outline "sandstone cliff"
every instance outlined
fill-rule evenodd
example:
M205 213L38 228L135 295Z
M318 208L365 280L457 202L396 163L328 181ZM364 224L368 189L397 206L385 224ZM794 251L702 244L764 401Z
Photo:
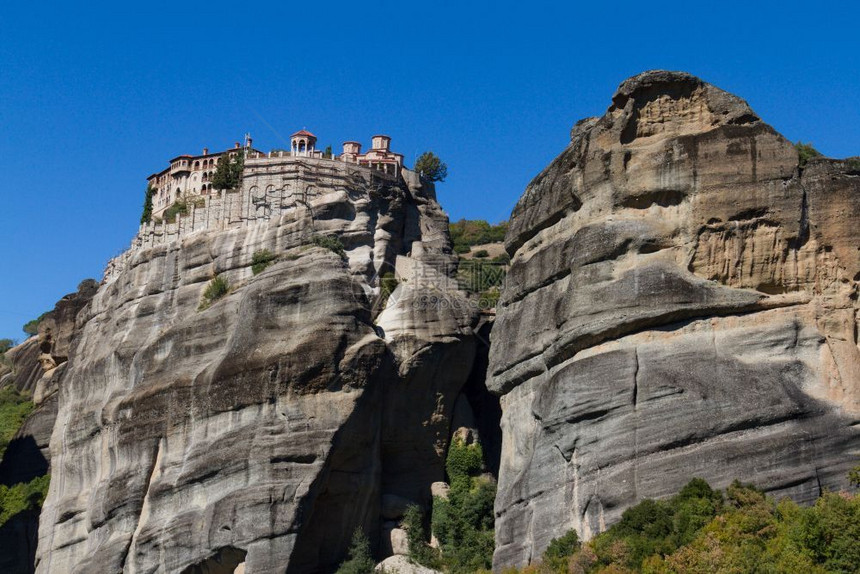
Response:
M326 571L341 561L354 529L361 526L377 543L382 527L381 504L385 496L427 505L432 482L442 480L452 409L474 361L476 315L446 283L445 264L452 260L445 218L432 193L407 173L407 181L378 183L369 171L319 162L328 175L316 179L314 200L264 222L232 228L196 231L178 240L138 248L125 256L77 318L81 332L73 339L67 365L58 382L58 413L51 440L52 479L39 530L37 572L183 572L244 565L246 573ZM380 300L379 276L399 266L425 270L402 281L390 300ZM203 291L216 274L229 282L230 292L207 307L200 305ZM253 254L263 248L278 256L274 264L255 276L251 268ZM434 290L447 305L417 305L419 291ZM336 238L344 247L343 255L327 247L320 237ZM419 276L431 276L442 268L437 282L419 287ZM316 163L306 159L302 168L313 172Z
M505 244L513 261L492 335L488 387L503 396L503 446L496 511L495 567L523 564L540 555L550 540L573 527L586 539L617 519L623 509L643 498L671 495L695 475L721 488L737 478L800 501L812 501L824 488L846 487L846 475L860 446L860 363L857 286L860 275L860 173L852 162L819 159L800 169L794 147L760 119L743 100L684 73L648 72L623 82L603 117L583 120L572 129L570 145L528 187L513 212Z

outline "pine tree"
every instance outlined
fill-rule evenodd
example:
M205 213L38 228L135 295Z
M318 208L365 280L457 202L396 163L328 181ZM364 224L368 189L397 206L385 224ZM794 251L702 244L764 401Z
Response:
M426 151L415 161L414 169L420 176L423 180L431 182L444 181L447 176L447 165L437 156L431 151Z
M212 179L213 187L220 190L225 190L236 189L240 184L244 167L244 153L240 151L232 157L228 154L221 155L216 166L216 170Z
M153 198L155 193L155 189L150 185L148 185L145 194L145 199L142 214L140 220L140 224L150 223L152 216Z
M369 540L359 527L353 532L352 542L348 554L348 559L341 564L336 573L337 574L372 574L375 566L375 562L372 556Z

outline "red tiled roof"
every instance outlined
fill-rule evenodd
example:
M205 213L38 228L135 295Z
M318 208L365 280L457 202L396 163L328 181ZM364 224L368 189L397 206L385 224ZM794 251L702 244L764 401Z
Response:
M316 138L317 137L313 134L303 129L291 135L291 137L302 136L307 136Z

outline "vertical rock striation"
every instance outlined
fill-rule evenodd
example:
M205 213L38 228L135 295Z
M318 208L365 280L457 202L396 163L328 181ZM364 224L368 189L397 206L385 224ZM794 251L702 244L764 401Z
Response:
M647 72L622 83L605 115L576 123L569 146L528 187L513 212L505 244L513 262L492 335L488 387L501 396L503 442L497 508L495 567L524 564L539 556L551 539L574 527L586 539L616 520L624 509L642 498L668 496L696 475L721 488L737 478L800 501L812 501L822 489L846 487L846 475L860 446L860 361L857 290L860 273L860 175L849 162L819 159L800 170L794 147L759 118L744 101L686 73Z
M453 404L468 375L474 347L474 313L467 308L453 314L437 306L415 311L409 302L418 288L403 281L398 291L407 294L379 313L379 277L394 268L397 257L414 266L452 260L446 219L432 194L407 173L408 181L379 187L370 178L352 177L345 187L317 184L318 195L305 208L257 225L192 233L180 240L140 249L125 258L122 271L111 276L77 318L80 326L59 384L58 414L51 441L52 481L40 524L37 572L155 572L203 571L215 563L243 564L247 573L329 571L342 559L356 526L378 540L382 497L394 493L419 503L429 499L430 484L444 477L444 456ZM203 291L215 275L228 279L230 291L207 307L200 305ZM256 276L251 271L252 254L263 248L279 256L276 262ZM343 255L325 247L319 236L337 238L345 248ZM419 452L395 446L423 444L428 433L438 442Z

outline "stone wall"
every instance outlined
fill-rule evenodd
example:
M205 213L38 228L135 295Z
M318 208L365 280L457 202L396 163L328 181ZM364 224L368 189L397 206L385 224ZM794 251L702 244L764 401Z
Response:
M188 211L186 215L177 215L175 222L158 221L141 225L128 250L109 261L104 274L105 281L111 281L123 271L138 252L155 246L173 242L195 233L209 230L214 231L246 227L282 218L297 220L307 219L307 233L313 233L314 206L325 202L334 195L347 194L352 199L357 199L356 194L383 186L399 184L400 178L372 169L335 160L285 156L251 157L246 160L242 183L239 190L188 199Z

